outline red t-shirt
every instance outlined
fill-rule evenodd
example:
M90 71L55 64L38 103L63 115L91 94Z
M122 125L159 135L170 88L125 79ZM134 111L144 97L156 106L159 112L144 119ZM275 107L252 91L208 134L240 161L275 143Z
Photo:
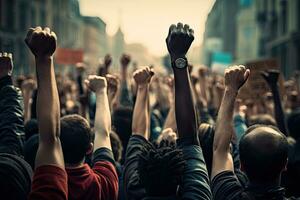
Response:
M51 165L45 165L39 167L35 169L31 189L31 191L29 195L29 200L67 200L68 191L67 180L67 174L65 170L59 167Z
M115 168L111 162L105 161L99 161L94 164L92 170L86 163L82 167L76 168L66 168L68 176L68 180L69 200L76 200L80 199L89 200L116 200L118 196L118 177Z

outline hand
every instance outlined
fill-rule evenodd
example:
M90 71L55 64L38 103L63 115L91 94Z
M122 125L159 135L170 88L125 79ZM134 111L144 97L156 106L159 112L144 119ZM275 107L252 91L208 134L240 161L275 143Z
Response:
M196 86L196 84L198 80L198 78L194 75L193 74L190 76L191 82L194 86L195 84Z
M101 76L91 75L90 75L86 81L85 79L85 82L88 88L91 90L96 93L104 90L107 88L107 82L105 78Z
M244 85L244 84L247 80L250 74L250 70L245 68L245 66L241 65L237 66L232 66L226 69L225 72L225 87L236 92L240 89L240 87Z
M24 80L21 87L22 87L23 91L29 91L27 92L32 91L35 89L36 89L37 86L35 81L32 79L26 79L28 80Z
M55 33L50 31L50 30L47 26L43 31L41 27L37 27L35 28L30 28L28 32L26 37L25 42L33 54L38 58L43 58L52 57L56 49L57 43L57 38Z
M171 59L172 63L173 62L178 58L183 57L185 57L186 54L192 43L194 39L194 30L189 28L189 25L185 24L184 27L182 23L178 23L176 27L174 24L170 26L168 35L166 39L166 42L167 46Z
M154 74L154 71L148 67L144 67L141 69L136 70L133 74L133 77L135 81L137 84L138 85L144 85L149 84L151 79Z
M106 54L108 55L105 55L104 60L104 64L107 69L108 69L112 62L112 58L110 54Z
M84 72L86 68L85 64L83 63L77 63L76 66L76 70L78 75L82 75Z
M113 94L115 94L117 92L119 85L119 81L117 77L109 74L107 74L106 77L108 87L108 91L112 93Z
M128 69L127 68L131 60L131 57L129 55L125 54L123 54L120 60L122 68L124 69Z
M0 53L0 79L4 77L9 75L10 76L12 74L13 68L12 54L10 53L7 54L5 51L4 53Z
M261 73L262 76L271 88L271 89L276 87L277 85L278 80L280 72L277 70L268 70L266 71Z

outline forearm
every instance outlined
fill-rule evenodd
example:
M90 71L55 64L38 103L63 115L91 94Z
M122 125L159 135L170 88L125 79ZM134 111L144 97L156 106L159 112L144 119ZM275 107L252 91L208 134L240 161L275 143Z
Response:
M175 117L175 105L173 101L171 104L171 106L168 113L166 120L165 119L164 129L170 128L175 132L177 132L176 115Z
M118 97L119 97L119 103L122 105L127 106L131 106L132 104L131 100L130 100L128 87L127 78L127 70L122 70L121 75L121 85Z
M30 120L31 116L31 107L30 102L32 95L32 91L23 90L24 107L24 121L25 123Z
M179 138L182 138L187 137L196 139L198 141L196 124L196 118L194 106L191 89L190 84L189 76L187 68L185 69L178 69L174 68L175 86L175 106L176 120Z
M279 130L287 136L288 136L288 133L285 120L285 113L284 113L282 105L278 88L278 86L276 86L272 88L273 99L274 103L274 109L275 117Z
M40 133L40 140L46 143L51 142L51 143L55 141L59 138L60 128L60 108L59 101L58 92L56 84L55 77L53 62L53 58L44 58L42 59L36 59L36 67L38 84L37 103L37 116Z
M201 93L200 92L202 99L203 97L203 100L207 102L207 92L206 94L207 89L206 85L206 81L204 77L200 77L200 82L199 80L200 85L200 89Z
M133 134L140 135L147 139L149 138L149 128L150 124L149 119L148 97L149 95L149 88L148 83L147 85L139 86L138 87L136 102L134 107L132 125L132 130Z
M213 147L214 151L222 152L226 153L229 152L230 144L231 139L234 132L233 121L233 116L235 99L237 95L237 91L233 91L228 89L225 89L224 96L219 110L216 124L216 128Z
M108 99L107 94L107 90L108 89L104 88L96 92L96 99L97 97L96 105L95 124L94 129L95 127L95 140L94 144L95 148L93 149L97 150L98 148L105 147L109 149L111 149L110 137L111 125L111 117Z

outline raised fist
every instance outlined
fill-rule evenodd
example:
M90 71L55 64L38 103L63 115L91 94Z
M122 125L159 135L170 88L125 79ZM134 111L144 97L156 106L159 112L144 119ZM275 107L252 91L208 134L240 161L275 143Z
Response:
M207 75L208 71L207 67L203 66L201 66L198 71L199 77L202 78L203 78Z
M178 23L176 27L174 24L170 26L168 35L166 39L166 42L167 46L172 62L181 57L185 57L185 56L191 45L194 39L194 30L189 28L189 25L185 24L184 27L182 23Z
M144 85L150 83L151 79L154 74L154 71L147 66L145 67L144 67L135 71L133 74L133 77L137 85Z
M78 75L82 75L84 72L86 68L86 65L83 63L77 63L76 66L76 70Z
M112 62L112 58L110 54L106 54L108 55L105 55L104 59L104 63L106 68L110 68L108 67L110 66Z
M0 53L0 79L8 75L11 75L12 74L13 66L12 55L13 54L9 53L3 52L5 53Z
M266 71L261 73L262 76L266 81L271 88L273 88L277 86L277 84L280 72L277 70L268 70Z
M108 91L114 94L115 93L116 93L119 86L119 81L117 77L109 74L107 74L106 77L108 87Z
M31 91L35 89L36 89L37 86L35 81L32 79L26 79L28 80L24 80L21 87L22 87L23 90L27 91Z
M127 68L128 64L130 63L131 59L130 55L124 54L123 54L120 60L121 64L123 68Z
M105 78L101 76L91 75L90 75L86 81L85 79L85 82L88 88L94 92L96 93L102 90L105 90L107 87L107 82Z
M30 28L25 39L25 42L33 54L37 57L51 57L54 53L56 49L57 42L57 38L55 33L53 32L47 27L43 30L40 26L35 28Z
M232 89L232 90L237 92L240 88L240 87L244 85L244 84L247 80L250 74L250 70L245 68L245 66L241 65L237 66L232 66L226 69L225 72L225 87L228 89Z

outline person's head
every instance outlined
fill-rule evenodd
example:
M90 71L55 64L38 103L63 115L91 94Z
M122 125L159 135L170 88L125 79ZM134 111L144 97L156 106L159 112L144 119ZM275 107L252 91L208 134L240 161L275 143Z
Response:
M239 148L241 165L241 169L246 173L250 181L250 182L263 183L273 183L279 180L282 171L284 171L286 167L288 155L288 143L286 138L276 127L263 125L255 125L250 127L242 137L240 141Z
M25 138L26 142L31 136L38 134L38 124L36 119L30 119L29 121L25 123L24 128L25 134Z
M2 153L0 153L0 193L1 199L21 200L26 199L29 193L31 188L32 172L31 168L28 163L18 156L10 154Z
M83 162L86 155L90 154L93 151L92 134L90 126L86 119L78 115L68 115L61 118L61 133L60 138L64 157L65 163L71 165L75 165L79 164Z
M24 149L24 159L29 163L33 170L35 167L35 162L36 154L38 149L39 143L39 136L40 135L36 134L32 136L25 142L23 149Z
M250 117L249 116L248 122L248 126L251 126L257 124L268 125L272 126L276 126L276 122L274 118L270 115L266 114L257 114L259 115L254 115Z
M114 157L116 162L120 162L122 158L122 156L123 148L122 143L118 135L113 131L110 132L110 137L112 149Z
M287 123L290 135L294 138L294 139L299 141L300 137L300 110L298 110L296 111L291 113L291 114L288 118Z
M181 177L185 166L185 162L183 156L182 150L178 149L173 145L171 145L167 142L161 142L159 146L156 146L149 143L143 146L142 152L139 156L138 165L138 173L140 182L146 190L146 195L153 197L160 197L175 196L177 192L177 189L181 181Z

